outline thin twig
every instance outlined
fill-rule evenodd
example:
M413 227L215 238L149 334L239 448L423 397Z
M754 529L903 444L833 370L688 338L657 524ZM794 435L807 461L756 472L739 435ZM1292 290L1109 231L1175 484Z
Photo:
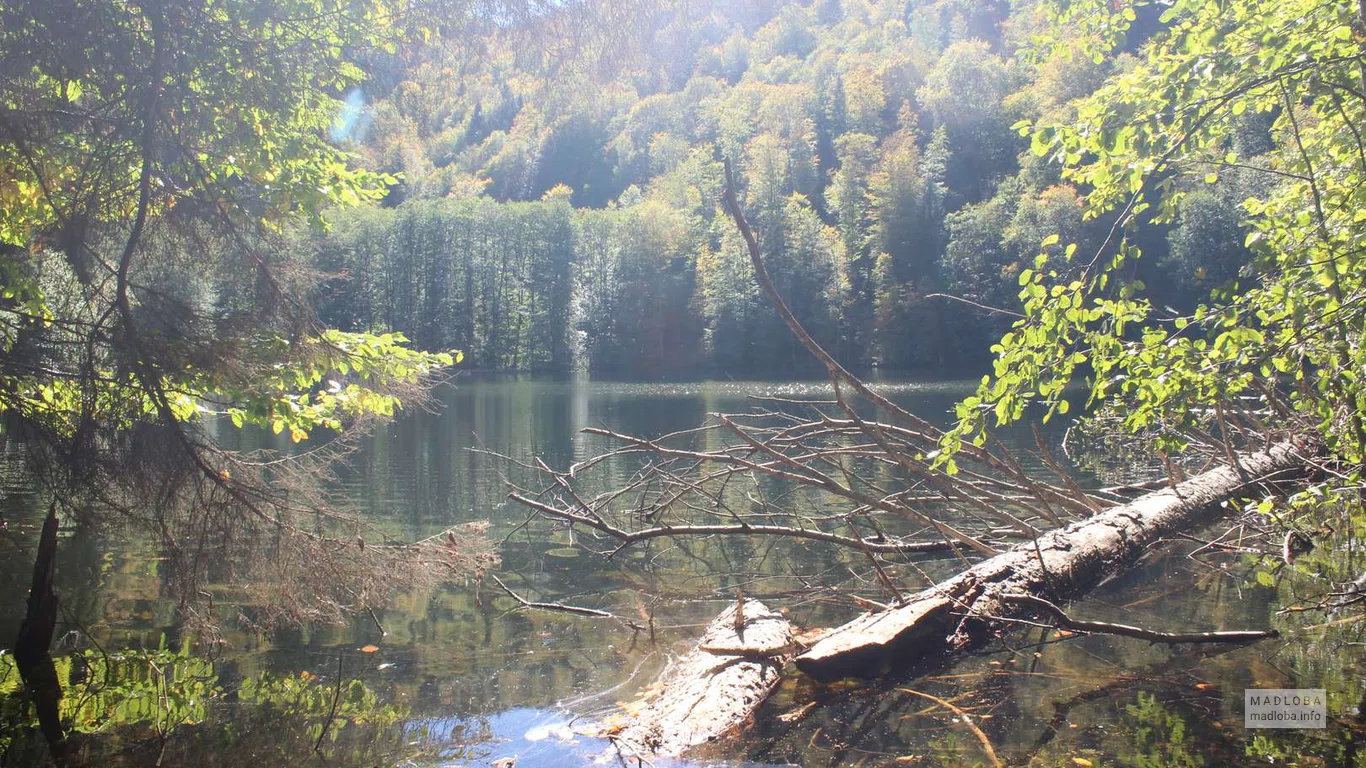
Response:
M930 293L923 296L924 299L935 298L942 298L965 304L992 313L1005 315L1017 318L1024 318L1025 315L1014 311L983 304L967 298L945 293Z
M489 574L491 579L523 607L541 610L556 611L599 618L608 618L620 621L630 626L638 626L635 622L606 611L590 608L553 603L530 601L519 595L512 590L500 579L495 575Z
M381 633L381 637L387 637L387 632L378 618L372 607L368 605L365 605L365 609L377 628Z

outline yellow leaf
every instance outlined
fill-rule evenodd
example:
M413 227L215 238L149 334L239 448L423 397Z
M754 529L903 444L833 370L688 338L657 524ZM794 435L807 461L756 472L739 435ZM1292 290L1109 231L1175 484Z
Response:
M1073 763L1084 768L1089 768L1093 765L1092 761L1084 758L1078 757L1072 758Z

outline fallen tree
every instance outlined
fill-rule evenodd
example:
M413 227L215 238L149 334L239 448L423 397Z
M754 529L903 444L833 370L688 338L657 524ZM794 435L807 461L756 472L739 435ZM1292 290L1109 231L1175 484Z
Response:
M1284 441L1260 453L1241 456L1236 467L1224 466L1042 536L1032 542L986 560L888 610L865 614L829 633L795 660L799 670L819 679L874 675L930 657L961 653L997 634L1010 620L1039 613L1040 605L1019 596L1058 600L1080 595L1129 564L1161 536L1206 525L1224 513L1228 501L1263 485L1305 476L1312 456L1307 446Z
M585 732L609 739L618 755L625 759L675 757L742 728L781 680L786 663L794 659L798 670L817 679L878 675L931 659L945 661L1007 631L1015 621L1037 616L1071 631L1112 634L1164 644L1249 642L1277 636L1275 629L1169 633L1120 624L1075 619L1049 600L1080 596L1131 564L1156 541L1175 532L1208 524L1227 512L1230 500L1272 490L1306 477L1315 465L1312 446L1283 441L1261 452L1239 456L1236 466L1220 466L1183 482L1051 532L981 562L891 608L869 613L826 633L804 651L787 619L756 601L740 599L711 622L690 652L667 670L646 698ZM507 590L525 607L611 617L607 612L528 601ZM997 765L989 740L973 728Z
M798 669L818 679L873 675L932 657L949 658L996 636L1011 623L1033 616L1081 631L1104 631L1162 643L1248 641L1272 634L1258 631L1169 633L1074 619L1051 602L1083 594L1127 566L1158 539L1209 524L1236 497L1309 474L1319 447L1294 440L1291 426L1268 427L1251 409L1215 407L1211 430L1200 432L1194 451L1221 465L1187 480L1164 454L1168 486L1115 507L1114 494L1084 489L1054 457L1036 430L1032 466L984 429L979 443L959 441L851 374L808 334L782 299L766 270L757 240L740 209L728 171L724 204L745 242L759 287L795 336L827 370L833 397L826 399L758 398L751 414L714 414L698 428L647 439L603 429L586 430L615 446L560 471L541 463L516 462L536 476L538 485L512 485L509 497L536 517L561 521L603 543L606 555L659 539L691 539L721 536L778 536L842 548L854 555L840 562L845 572L862 560L869 570L863 584L876 583L889 597L888 604L830 632L795 658ZM734 608L714 621L695 650L662 681L662 691L610 734L626 756L677 755L744 722L777 682L784 660L795 651L786 622L774 614L774 636L767 640L733 639ZM936 584L915 560L940 549L951 551L965 566L957 575ZM607 482L608 491L588 493L587 474L634 463L626 480ZM804 509L778 503L767 489L798 488L821 500ZM1271 388L1263 394L1268 407L1283 406ZM910 577L926 586L916 594L905 588Z

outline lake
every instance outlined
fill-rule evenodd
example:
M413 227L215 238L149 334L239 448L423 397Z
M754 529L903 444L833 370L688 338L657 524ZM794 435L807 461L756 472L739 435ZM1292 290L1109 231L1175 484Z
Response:
M858 571L861 557L821 543L748 539L652 542L606 558L610 545L546 520L525 524L526 510L507 504L505 477L524 482L528 474L475 448L564 468L606 447L603 439L579 433L591 425L651 436L696 426L711 412L749 410L755 395L816 396L829 393L823 382L623 383L572 377L463 376L439 391L440 412L405 414L370 437L340 473L340 489L381 531L400 540L418 540L458 523L487 520L502 561L495 573L528 598L602 609L657 625L657 642L614 621L520 609L496 585L467 578L406 597L374 617L262 636L229 623L212 648L181 637L156 548L113 531L66 530L60 545L58 592L63 603L64 671L87 684L67 692L75 721L99 734L87 748L108 762L213 765L297 765L310 759L320 734L327 765L483 765L514 756L519 767L587 765L611 751L606 743L576 735L575 724L613 713L636 696L741 588L806 626L830 626L859 613L847 592L885 599ZM904 690L910 688L948 700L971 717L1005 760L1053 765L1253 763L1272 758L1355 755L1357 732L1346 724L1311 734L1243 731L1241 707L1245 687L1327 687L1337 703L1361 694L1360 622L1322 627L1290 617L1278 625L1313 634L1313 642L1270 641L1251 646L1172 650L1118 637L1070 637L1032 626L953 666L904 680L818 685L793 674L766 706L744 742L715 752L726 765L956 765L987 761L982 745L960 717ZM1179 540L1073 606L1075 615L1160 629L1249 629L1266 627L1297 587L1293 568L1265 577L1266 562L1246 552ZM12 444L0 468L6 533L0 540L0 637L12 638L20 621L43 504L22 473ZM974 383L881 381L882 392L927 418L944 421ZM9 759L20 765L39 754L10 667L0 682ZM917 562L931 576L945 576L961 566L951 555L937 555ZM1003 442L1033 449L1029 431L1005 432ZM1056 449L1066 425L1055 423L1044 432ZM813 498L795 493L783 503L814 505Z

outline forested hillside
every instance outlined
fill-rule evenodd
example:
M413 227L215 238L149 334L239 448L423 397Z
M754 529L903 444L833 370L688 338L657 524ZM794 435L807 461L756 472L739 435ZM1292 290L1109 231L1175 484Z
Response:
M801 369L810 364L757 293L740 240L718 209L723 159L729 159L779 287L813 333L847 364L923 372L960 372L978 369L1018 308L1018 276L1048 236L1092 250L1109 229L1109 220L1083 222L1081 198L1013 127L1020 121L1063 118L1107 76L1131 65L1129 53L1030 61L1024 47L1046 24L1035 2L675 2L662 0L623 8L580 9L608 36L579 36L573 18L548 18L546 28L514 36L495 27L438 45L416 45L375 66L369 86L350 95L353 110L333 131L364 153L369 167L402 175L380 210L352 209L337 215L329 238L305 246L321 268L336 275L322 297L323 319L343 327L401 330L423 348L462 347L480 369L587 369L603 374L656 376L703 371L737 374ZM1248 261L1238 223L1250 183L1235 169L1195 191L1174 227L1148 227L1138 235L1148 256L1136 268L1158 306L1188 307ZM1265 122L1249 116L1238 155L1254 156L1268 145ZM1159 23L1149 7L1121 51L1133 51Z

